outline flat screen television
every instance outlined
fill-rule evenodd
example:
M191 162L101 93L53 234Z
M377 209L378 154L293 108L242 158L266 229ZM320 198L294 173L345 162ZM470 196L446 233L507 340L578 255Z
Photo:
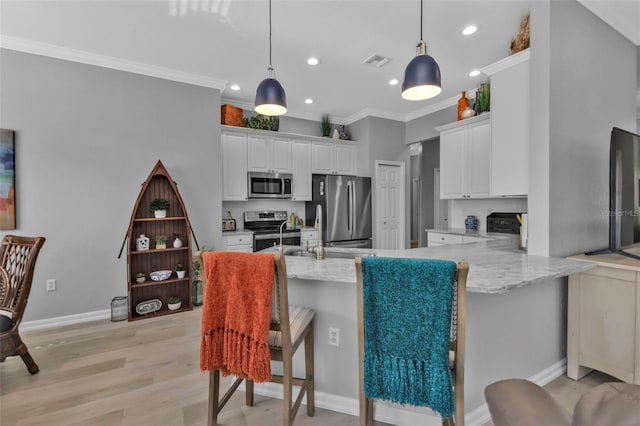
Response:
M640 135L635 134L615 127L611 131L610 154L609 197L609 245L608 249L586 254L616 253L639 259L640 257L624 251L626 247L640 242Z

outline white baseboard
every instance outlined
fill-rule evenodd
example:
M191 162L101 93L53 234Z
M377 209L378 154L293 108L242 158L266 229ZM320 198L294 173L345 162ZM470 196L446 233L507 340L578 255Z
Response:
M106 319L111 319L111 310L109 309L103 310L83 313L52 318L41 320L28 321L20 323L20 330L25 331L38 330L74 324Z

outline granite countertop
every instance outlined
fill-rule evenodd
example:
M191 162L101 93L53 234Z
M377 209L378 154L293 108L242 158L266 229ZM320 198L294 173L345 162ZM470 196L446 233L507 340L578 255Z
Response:
M597 266L593 263L558 258L530 255L514 247L513 240L504 238L467 244L441 246L399 250L325 248L326 252L353 253L365 253L388 257L425 258L442 259L457 261L465 261L469 263L469 274L467 280L467 290L472 293L499 294L522 286L545 282L551 279L585 271ZM323 261L310 256L286 256L288 278L292 278L340 283L356 283L354 259L330 258L326 257ZM300 246L285 246L284 251L300 249ZM264 252L273 252L275 248L268 248Z

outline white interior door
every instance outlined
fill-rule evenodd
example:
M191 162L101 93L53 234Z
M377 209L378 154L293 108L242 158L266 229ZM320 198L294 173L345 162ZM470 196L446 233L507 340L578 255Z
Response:
M376 161L375 167L376 183L376 242L375 247L382 249L405 249L405 164L401 162L390 162Z

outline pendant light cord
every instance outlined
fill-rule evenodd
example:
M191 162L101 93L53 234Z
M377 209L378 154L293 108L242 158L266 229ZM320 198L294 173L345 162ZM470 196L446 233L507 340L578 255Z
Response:
M272 33L271 14L271 0L269 0L269 67L272 68Z
M420 17L420 40L423 40L423 0L421 0Z

